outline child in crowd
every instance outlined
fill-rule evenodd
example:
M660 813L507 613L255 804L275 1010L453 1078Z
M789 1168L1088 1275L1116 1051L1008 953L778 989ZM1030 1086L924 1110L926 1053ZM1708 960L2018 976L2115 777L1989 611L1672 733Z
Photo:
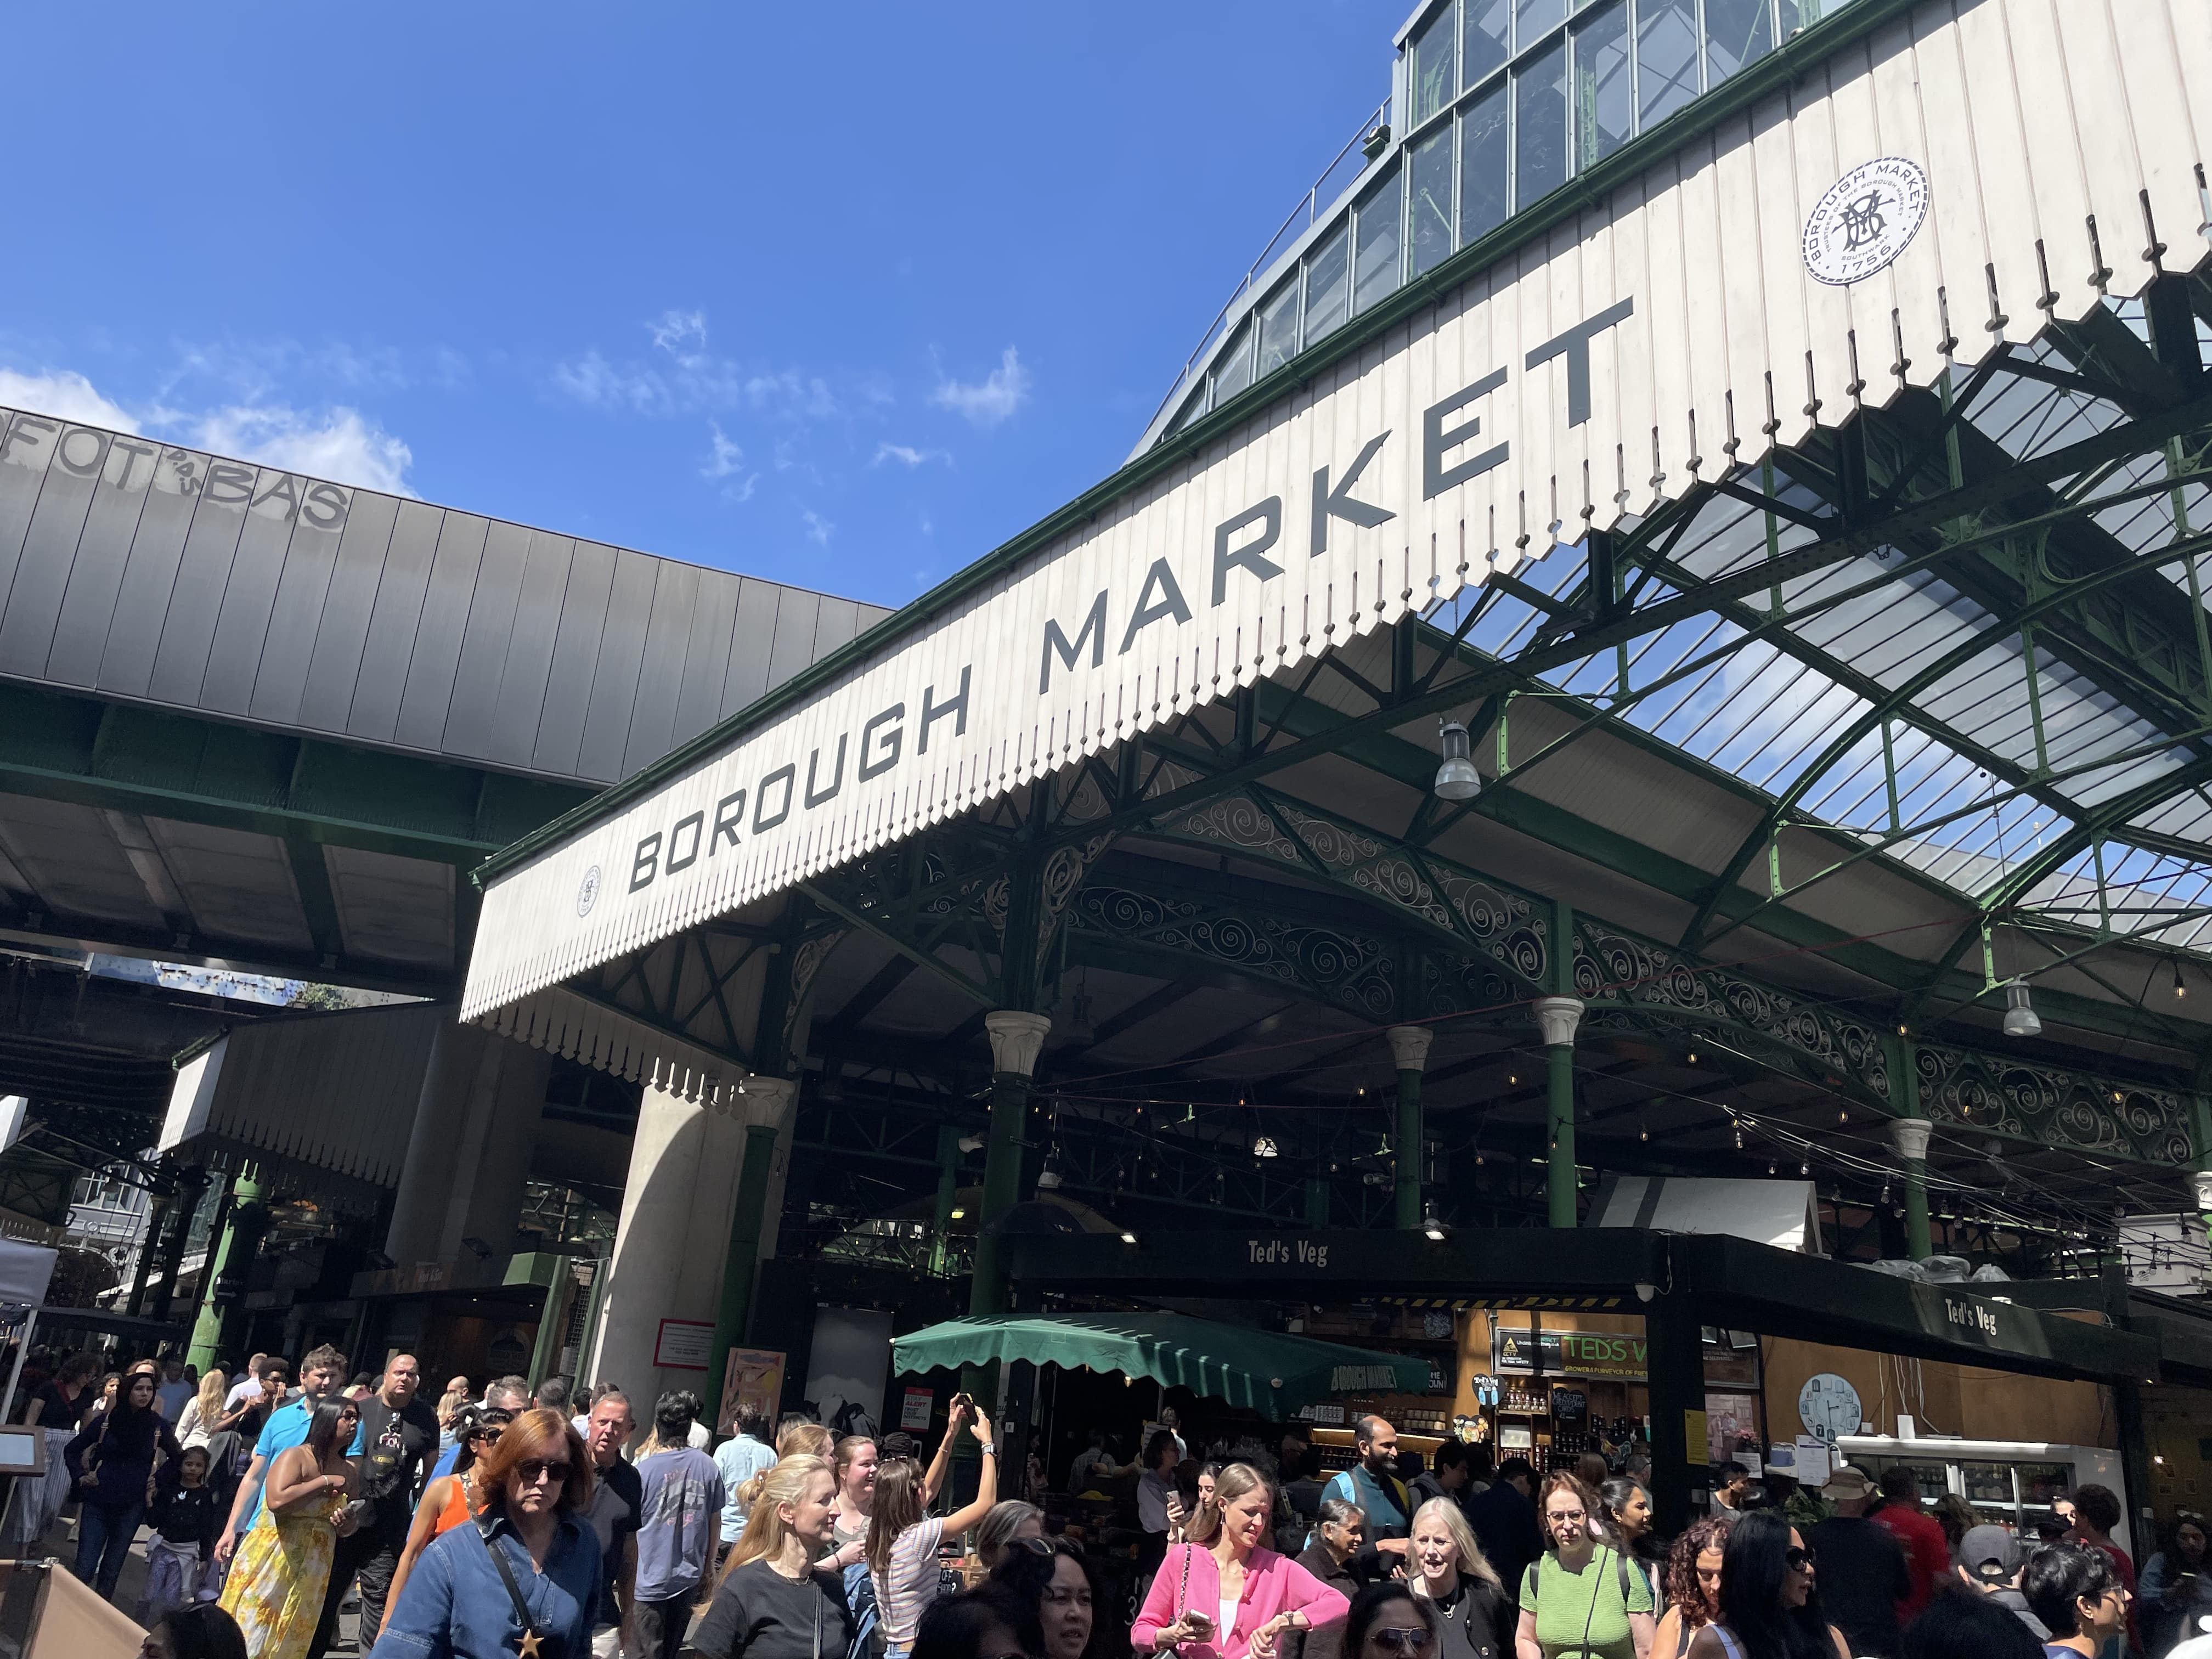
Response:
M226 1504L219 1511L216 1494L208 1482L210 1455L204 1448L193 1447L162 1469L159 1490L147 1518L155 1531L146 1547L148 1570L145 1595L138 1610L138 1623L149 1626L173 1609L192 1601L204 1564L208 1561Z

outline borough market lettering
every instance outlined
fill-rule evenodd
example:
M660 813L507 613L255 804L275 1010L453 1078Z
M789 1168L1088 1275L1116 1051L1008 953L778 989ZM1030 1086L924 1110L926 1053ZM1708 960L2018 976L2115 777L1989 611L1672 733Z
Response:
M763 772L756 781L643 836L635 844L625 890L632 895L741 845L744 836L758 836L785 823L796 810L811 814L835 800L844 789L848 757L856 781L866 782L890 771L906 758L909 732L915 758L927 757L933 725L951 718L955 738L966 734L973 663L962 666L957 689L941 699L936 684L926 687L915 708L902 699L874 714L854 732L840 733L827 760L818 746L807 757L803 787L795 757ZM1500 366L1424 410L1419 450L1422 500L1431 500L1506 462L1510 441L1472 448L1483 431L1480 416L1463 412L1507 384L1509 368ZM1225 604L1234 575L1267 582L1284 574L1285 501L1277 492L1224 520L1212 533L1210 609ZM1312 474L1305 529L1308 557L1326 555L1334 524L1375 529L1397 515L1357 494L1362 478L1395 435L1388 429L1367 440L1340 474L1326 465ZM1567 426L1581 426L1592 417L1590 342L1633 315L1633 299L1625 299L1526 352L1523 372L1565 358ZM1101 588L1071 633L1056 617L1043 622L1036 694L1050 693L1054 668L1103 667L1115 616L1110 588ZM1128 653L1146 629L1161 622L1188 625L1195 615L1169 559L1153 559L1119 630L1116 655Z

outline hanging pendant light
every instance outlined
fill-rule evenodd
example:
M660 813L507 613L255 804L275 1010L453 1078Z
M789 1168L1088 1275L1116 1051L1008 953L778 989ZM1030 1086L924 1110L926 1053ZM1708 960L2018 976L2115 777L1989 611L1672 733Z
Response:
M1437 1213L1433 1201L1425 1206L1422 1230L1425 1237L1432 1242L1443 1242L1447 1235L1447 1229Z
M1468 729L1462 720L1440 720L1439 737L1442 762L1435 775L1433 787L1437 797L1450 801L1471 800L1480 793L1482 780L1471 758L1471 746Z
M2008 1008L2002 1021L2002 1032L2009 1037L2032 1037L2039 1034L2042 1028L2040 1020L2032 1006L2028 985L2024 981L2014 980L2008 986Z
M2187 994L2187 988L2183 980L2178 959L2171 964L2172 973L2172 988L2173 996L2178 1000L2185 998Z

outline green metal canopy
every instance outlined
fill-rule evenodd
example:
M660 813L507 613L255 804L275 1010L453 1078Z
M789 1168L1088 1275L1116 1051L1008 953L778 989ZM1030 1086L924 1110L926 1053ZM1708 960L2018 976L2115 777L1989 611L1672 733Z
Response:
M1246 1407L1282 1421L1309 1404L1340 1391L1426 1393L1431 1382L1427 1360L1164 1313L967 1317L947 1321L894 1341L894 1368L902 1373L1015 1359L1142 1376Z

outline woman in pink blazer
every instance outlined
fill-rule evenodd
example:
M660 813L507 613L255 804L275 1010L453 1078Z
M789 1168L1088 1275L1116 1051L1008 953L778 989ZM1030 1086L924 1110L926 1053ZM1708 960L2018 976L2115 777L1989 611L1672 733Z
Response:
M1281 1632L1342 1620L1349 1609L1346 1597L1289 1559L1260 1545L1273 1516L1273 1494L1265 1477L1248 1464L1231 1463L1218 1477L1214 1505L1194 1520L1188 1542L1169 1549L1130 1634L1138 1656L1176 1650L1185 1659L1275 1659Z

